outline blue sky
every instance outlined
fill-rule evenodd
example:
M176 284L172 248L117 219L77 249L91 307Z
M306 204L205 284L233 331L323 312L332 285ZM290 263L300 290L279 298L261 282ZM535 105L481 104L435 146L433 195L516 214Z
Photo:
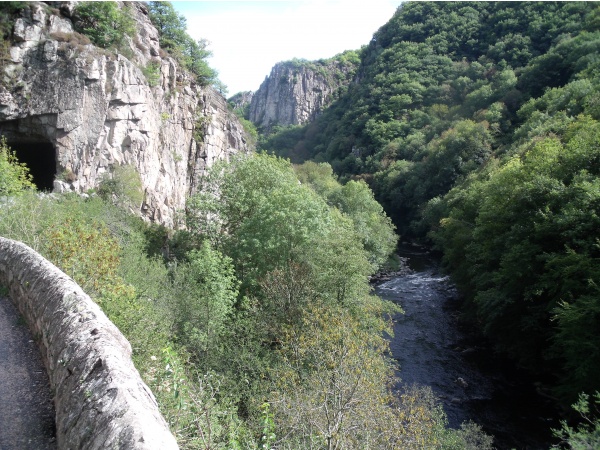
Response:
M196 39L204 38L210 41L209 49L214 53L208 63L219 72L219 78L228 86L229 96L241 91L256 91L275 63L296 57L312 60L331 57L346 50L357 49L369 43L374 32L391 18L401 0L266 0L262 1L244 0L208 0L202 1L172 2L177 11L186 17L189 34Z

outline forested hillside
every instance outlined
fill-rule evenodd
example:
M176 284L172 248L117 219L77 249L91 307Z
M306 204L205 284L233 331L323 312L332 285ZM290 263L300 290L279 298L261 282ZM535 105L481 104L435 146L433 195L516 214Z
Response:
M464 423L461 429L446 429L447 418L429 388L412 388L396 393L395 363L389 356L388 335L392 333L391 316L401 309L373 295L368 277L388 262L397 242L393 224L362 179L340 184L329 167L308 162L298 167L279 157L242 153L208 167L182 210L178 230L140 219L145 196L143 173L127 160L104 175L85 193L37 193L29 171L3 137L0 141L0 235L22 241L46 257L82 286L132 344L134 364L153 393L181 448L199 449L400 448L491 448L492 439L473 423ZM71 17L88 17L92 24L79 30L123 61L118 24L128 22L131 5L149 14L162 47L154 53L170 52L179 61L171 66L194 75L198 83L214 83L214 71L206 65L203 41L195 42L184 32L185 21L167 2L153 2L148 5L82 2L74 6ZM7 49L14 41L15 22L33 10L60 15L46 4L12 3L0 8L3 44ZM204 141L202 130L214 129L199 115L194 126L194 140ZM164 157L190 147L171 142L163 147ZM159 81L156 64L145 69L148 84ZM95 41L106 36L106 29L117 41ZM94 43L85 48L96 52ZM69 37L86 38L72 32Z
M600 7L593 3L405 2L365 47L351 55L353 81L337 92L336 99L315 121L303 127L277 128L260 137L259 146L269 154L240 154L208 168L178 218L182 226L176 230L148 223L130 212L140 210L144 196L143 181L133 165L123 163L84 195L36 193L29 172L3 138L0 142L0 235L26 242L76 280L130 340L135 363L182 448L225 449L492 448L492 440L473 422L448 430L446 416L430 389L414 387L399 391L387 338L398 307L373 295L368 277L390 262L400 232L403 238L423 241L442 251L444 263L465 296L464 312L505 353L540 377L543 390L566 404L600 389L600 212ZM151 2L147 8L163 47L202 84L219 83L206 61L205 41L196 42L184 32L185 21L168 2ZM589 415L590 423L581 435L564 425L560 437L570 447L595 448L599 422ZM18 11L29 4L14 3L2 9L1 30L4 48L9 48ZM79 2L74 15L106 8L121 18L128 4ZM94 13L95 26L80 28L93 39L101 23L116 31L111 15ZM156 83L157 67L149 64L144 73L148 83ZM108 52L119 54L118 44L107 44ZM590 410L583 400L578 407L585 416ZM195 126L202 130L206 124L199 116Z
M375 34L370 44L363 48L357 78L345 95L312 124L263 138L263 148L301 163L305 158L329 163L341 178L367 180L404 238L427 240L443 252L445 264L466 296L465 311L499 346L522 365L539 374L552 374L547 381L561 400L571 402L582 390L591 394L600 388L600 259L598 209L600 205L600 72L600 8L596 3L500 2L466 3L418 2L402 4L392 19Z

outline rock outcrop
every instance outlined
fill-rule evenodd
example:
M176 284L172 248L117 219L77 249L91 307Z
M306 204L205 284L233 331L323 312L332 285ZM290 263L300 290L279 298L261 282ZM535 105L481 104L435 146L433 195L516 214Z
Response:
M314 120L331 102L335 100L348 85L356 71L358 63L358 58L355 52L349 51L328 60L311 61L295 60L278 63L272 69L271 73L264 81L252 97L249 110L249 120L256 124L260 129L268 130L276 124L281 126L304 124Z
M42 143L49 144L55 151L54 181L53 190L59 192L70 191L85 192L98 186L99 181L117 165L128 164L135 166L140 175L145 197L140 211L145 218L174 227L176 212L184 207L186 197L195 191L204 172L213 162L239 152L249 151L244 130L236 116L228 111L226 100L212 88L200 86L159 48L159 34L150 21L146 7L141 3L124 3L120 6L129 8L137 27L137 35L128 41L129 49L121 53L96 47L85 37L75 32L71 20L72 4L64 3L58 11L43 3L32 2L20 14L13 27L13 44L5 61L0 61L0 132L12 143L24 142L32 146Z
M0 284L8 288L10 296L25 319L40 349L54 395L56 414L56 436L58 449L119 449L176 450L178 446L158 408L155 398L132 364L130 344L116 327L74 281L36 252L21 243L0 237Z
M253 98L254 92L250 91L245 91L237 93L228 99L228 103L235 109L242 110L248 108Z

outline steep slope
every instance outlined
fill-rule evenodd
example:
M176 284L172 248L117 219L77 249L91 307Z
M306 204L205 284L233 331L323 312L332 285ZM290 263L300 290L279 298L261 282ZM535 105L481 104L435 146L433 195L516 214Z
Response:
M2 66L2 83L0 87L0 131L28 164L45 157L45 167L35 168L51 178L53 190L83 192L96 187L104 175L111 172L116 165L127 164L135 166L141 177L145 198L140 211L147 218L172 227L176 211L184 207L186 196L194 192L205 169L215 161L236 152L249 150L244 130L235 116L229 112L224 98L212 88L200 86L159 48L159 34L150 21L146 7L140 3L124 4L134 18L137 32L128 42L127 56L112 50L104 50L92 45L86 37L75 32L71 18L72 4L64 4L60 12L42 3L32 2L16 16L12 33L12 42Z
M243 91L245 92L240 92L234 95L228 99L228 103L235 109L243 111L245 109L249 108L250 103L251 103L254 92L250 91Z
M527 66L535 58L540 58L556 43L567 40L584 29L587 15L594 8L592 3L524 3L410 2L403 5L375 35L369 45L361 50L361 62L353 84L293 141L276 135L278 142L289 143L289 147L277 150L294 161L310 158L330 162L337 173L344 176L358 176L370 181L380 200L405 234L426 201L448 191L454 182L486 161L492 150L506 143L520 121L517 111L529 98L566 82L573 72L562 54L544 63L544 70L531 71ZM471 130L465 122L463 135L471 135L475 141L471 146L458 144L441 152L439 138L465 120L474 122Z
M599 391L600 345L598 223L600 199L599 181L600 85L598 81L600 54L599 7L593 2L405 2L363 50L355 82L312 123L273 134L261 146L296 162L308 159L329 162L340 178L367 180L404 237L434 241L465 296L465 313L507 354L541 378L566 405L576 401L578 393Z
M317 61L295 60L282 62L275 65L269 75L254 94L250 103L249 112L249 120L256 124L261 129L268 130L275 125L283 126L305 124L315 119L332 101L338 97L351 80L355 72L359 60L356 52L349 51L330 59Z

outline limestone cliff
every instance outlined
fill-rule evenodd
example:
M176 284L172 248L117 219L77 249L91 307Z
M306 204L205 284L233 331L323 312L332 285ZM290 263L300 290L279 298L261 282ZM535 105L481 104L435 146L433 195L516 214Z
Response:
M190 75L181 70L177 63L159 48L158 32L150 22L146 8L141 2L123 3L135 19L137 32L133 39L129 39L126 51L103 50L89 43L88 39L74 31L71 16L73 3L63 3L59 11L43 3L31 2L14 21L12 43L4 60L0 60L0 131L11 143L40 148L40 152L55 152L49 163L54 174L53 189L59 192L68 191L83 192L96 187L103 176L119 164L132 164L139 170L145 195L140 211L146 218L173 227L176 212L184 207L186 196L194 192L205 169L218 159L226 158L234 153L249 151L244 130L235 115L228 111L226 100L212 88L198 86Z
M244 91L238 93L234 95L228 99L228 103L235 109L243 111L244 109L248 108L252 100L254 92L250 91Z
M350 83L358 65L358 57L355 52L349 51L328 60L311 61L301 60L293 60L276 64L269 75L252 97L249 110L249 119L263 130L268 130L274 125L287 125L304 124L314 120L317 115L334 100L338 97L341 91Z

